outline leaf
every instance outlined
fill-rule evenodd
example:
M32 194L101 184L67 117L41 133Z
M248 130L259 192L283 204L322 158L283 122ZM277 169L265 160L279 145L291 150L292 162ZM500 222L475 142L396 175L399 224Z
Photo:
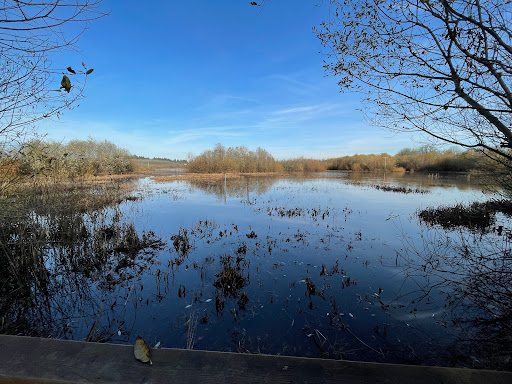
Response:
M61 81L61 89L63 88L65 91L69 93L71 89L71 83L69 78L65 75L63 75L63 77Z
M136 359L144 363L148 362L152 365L152 362L149 356L150 355L150 351L149 347L145 341L139 336L138 336L135 342L134 349L134 355Z
M67 69L70 73L75 74L77 73L70 67L67 67Z
M95 70L93 68L89 69L86 73L86 75L92 74L91 73Z
M86 67L83 61L82 60L82 65L86 70Z

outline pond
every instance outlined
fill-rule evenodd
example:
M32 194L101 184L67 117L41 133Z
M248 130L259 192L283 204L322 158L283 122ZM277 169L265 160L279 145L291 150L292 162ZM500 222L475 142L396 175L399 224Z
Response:
M54 203L23 203L27 214L10 214L11 227L3 229L3 270L14 269L3 277L0 332L59 338L132 344L139 335L153 346L400 363L510 369L510 302L502 298L510 298L510 222L508 216L496 213L489 227L477 230L458 226L447 228L419 221L418 212L425 208L485 201L493 197L482 192L482 186L466 175L371 175L332 172L300 177L244 177L215 181L180 180L159 183L148 177L132 180L130 188L114 187L126 193L112 204L90 209L83 199L64 203L67 192L61 192ZM100 194L103 187L87 191L88 195Z

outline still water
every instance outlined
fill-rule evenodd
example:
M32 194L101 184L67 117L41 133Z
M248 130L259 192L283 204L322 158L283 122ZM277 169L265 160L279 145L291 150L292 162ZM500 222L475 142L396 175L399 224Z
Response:
M247 177L209 182L184 181L156 182L149 178L139 178L131 199L105 211L109 220L133 223L136 233L163 240L159 245L126 256L121 249L105 256L102 266L92 273L59 261L73 254L50 248L44 257L47 269L52 272L51 298L41 299L42 288L33 294L42 309L32 311L28 321L39 322L33 334L68 339L131 343L140 335L152 346L318 357L384 362L481 367L506 366L496 345L489 350L480 344L481 329L473 320L487 318L486 310L469 304L467 295L457 293L447 281L468 281L461 266L469 263L433 265L433 258L456 259L463 249L488 250L487 246L508 245L506 236L491 229L474 233L461 227L447 230L420 222L416 214L420 209L489 200L479 184L465 176L388 175L355 175L337 172L298 178ZM508 217L498 216L494 225L507 227ZM386 191L383 186L401 187L403 192ZM97 219L92 213L86 220L91 227Z

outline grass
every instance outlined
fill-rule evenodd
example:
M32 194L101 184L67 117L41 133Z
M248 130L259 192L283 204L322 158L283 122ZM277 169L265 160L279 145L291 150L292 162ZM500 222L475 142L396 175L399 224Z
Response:
M186 341L186 349L193 350L196 342L196 334L198 323L198 318L197 313L194 309L194 311L191 311L189 318L186 323L187 328Z
M52 335L66 337L55 323L69 316L75 307L83 306L86 313L92 311L83 303L94 302L90 286L108 290L117 285L123 284L137 274L132 271L141 271L150 266L153 258L164 245L161 239L150 231L136 232L134 224L126 220L118 206L120 202L132 199L133 183L120 181L115 182L87 183L42 184L34 185L32 190L26 189L20 196L0 199L0 333L5 333L43 336ZM99 323L95 320L90 333L91 340L113 332L99 331ZM76 301L69 301L69 297L79 297Z
M431 225L439 225L445 229L450 229L458 227L464 227L470 229L483 231L489 228L495 223L496 217L496 213L500 212L512 217L512 202L505 200L492 200L485 202L475 202L468 206L460 204L453 206L447 206L435 208L428 208L417 213L422 222Z
M159 169L163 169L182 168L186 167L186 164L173 161L169 160L157 159L133 159L137 170L141 172L147 172L154 171Z

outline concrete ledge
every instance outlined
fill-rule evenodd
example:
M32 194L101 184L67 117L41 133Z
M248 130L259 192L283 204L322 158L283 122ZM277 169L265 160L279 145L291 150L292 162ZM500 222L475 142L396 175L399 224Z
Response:
M134 359L132 346L109 344L104 344L0 335L0 383L189 383L199 384L214 383L400 383L472 383L477 384L512 383L512 373L477 370L340 361L263 355L256 355L172 349L164 349L151 350L152 365L141 363Z

